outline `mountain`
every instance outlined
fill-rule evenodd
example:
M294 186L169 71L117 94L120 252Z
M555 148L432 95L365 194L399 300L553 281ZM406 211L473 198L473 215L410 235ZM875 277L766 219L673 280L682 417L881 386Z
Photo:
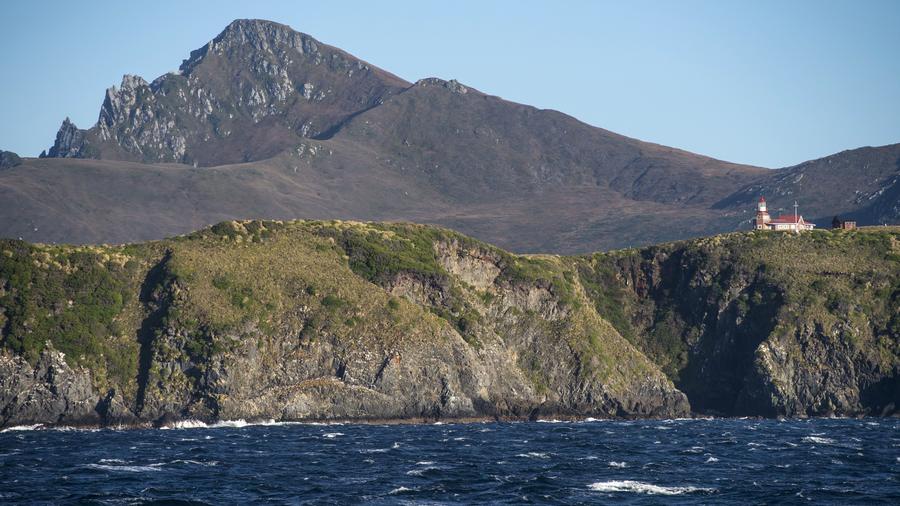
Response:
M49 157L71 157L150 162L175 162L209 166L264 159L296 146L299 138L316 136L335 128L350 116L377 105L387 97L408 87L409 83L308 36L291 30L287 26L261 20L242 20L234 22L204 47L192 52L175 73L166 74L149 83L139 76L125 75L120 86L107 89L97 124L87 130L79 130L66 118L49 153Z
M803 204L804 215L817 219L821 225L827 225L835 214L867 224L897 223L900 218L900 143L881 147L868 147L845 151L823 158L802 163L795 166L773 171L768 176L752 183L712 206L718 209L750 209L759 195L765 195L769 202L788 210L795 200Z
M0 150L0 169L10 168L15 167L21 164L22 162L21 158L17 154L13 152Z
M752 416L888 415L897 411L900 388L900 229L882 227L849 231L815 231L799 235L755 231L584 256L519 256L448 230L412 224L244 221L222 223L182 237L125 246L52 246L0 240L0 426L23 424L163 424L182 419L358 420L577 417L675 417L693 413Z
M454 81L427 77L412 84L284 25L262 20L236 20L204 47L192 52L177 71L148 82L138 76L125 76L120 86L107 91L97 124L84 131L64 120L55 142L43 159L26 159L22 165L0 173L0 235L44 242L109 243L157 239L228 219L262 218L281 219L302 218L417 221L450 227L516 251L573 253L646 244L748 228L757 195L763 191L775 207L790 206L798 195L806 216L830 220L835 213L855 217L862 224L897 222L898 146L867 148L775 171L730 163L622 136L581 122L562 113L509 102Z

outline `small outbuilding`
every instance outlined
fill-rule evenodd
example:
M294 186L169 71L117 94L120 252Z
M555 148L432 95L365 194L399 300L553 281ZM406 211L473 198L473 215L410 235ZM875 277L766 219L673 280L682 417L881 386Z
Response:
M845 220L840 219L840 217L836 215L833 219L832 224L832 229L838 229L849 230L856 229L857 225L855 221Z

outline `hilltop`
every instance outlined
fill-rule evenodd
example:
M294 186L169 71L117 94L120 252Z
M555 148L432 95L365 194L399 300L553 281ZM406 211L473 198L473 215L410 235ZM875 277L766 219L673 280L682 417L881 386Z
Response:
M627 137L586 124L559 112L510 102L450 79L426 78L411 83L354 56L281 24L262 20L236 20L205 46L191 52L177 71L149 80L129 74L105 93L96 125L81 130L66 118L44 159L25 159L16 167L0 170L0 234L40 242L115 243L152 240L197 229L225 219L338 219L415 221L447 226L518 252L577 253L701 236L749 227L753 199L764 193L773 208L788 207L798 197L805 215L827 224L836 213L856 218L860 224L896 223L900 218L897 202L900 145L864 148L785 169L771 170L731 163Z
M0 317L3 351L0 356L0 425L31 423L98 424L162 423L180 418L289 420L583 417L675 417L696 413L757 416L884 415L896 411L900 372L900 230L891 228L793 234L746 232L584 256L516 255L449 230L421 225L323 221L230 221L173 239L120 246L59 246L0 241Z

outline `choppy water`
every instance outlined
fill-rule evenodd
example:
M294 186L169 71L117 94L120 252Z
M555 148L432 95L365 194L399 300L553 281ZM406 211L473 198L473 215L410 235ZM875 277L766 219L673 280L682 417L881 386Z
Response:
M572 504L616 501L633 504L680 503L746 504L751 503L870 503L900 504L900 421L892 419L847 420L822 419L806 421L712 420L558 422L379 426L372 425L244 424L159 430L7 430L0 434L0 503L152 503L211 504L256 502L334 504L417 504L528 503Z

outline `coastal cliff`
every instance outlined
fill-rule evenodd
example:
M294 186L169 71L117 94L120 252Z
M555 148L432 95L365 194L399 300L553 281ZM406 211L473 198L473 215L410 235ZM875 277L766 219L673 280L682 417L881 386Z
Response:
M111 425L162 424L181 419L370 420L572 417L680 417L695 413L772 416L891 414L896 409L900 365L898 299L900 295L900 230L882 229L790 235L750 232L586 256L518 256L445 229L406 223L230 221L174 239L122 246L55 246L0 240L0 426L23 424Z

